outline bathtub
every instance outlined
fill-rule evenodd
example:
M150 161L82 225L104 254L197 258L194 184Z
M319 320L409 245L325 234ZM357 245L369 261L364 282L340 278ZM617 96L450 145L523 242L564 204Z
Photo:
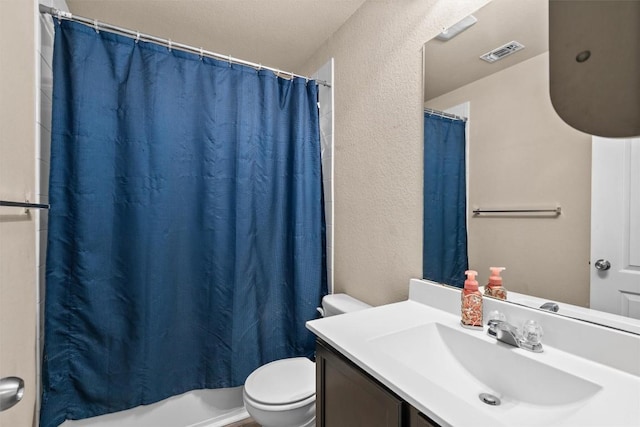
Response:
M151 405L145 405L119 412L76 421L66 420L60 427L222 427L249 417L244 408L242 394L243 387L207 390L196 390L166 399Z

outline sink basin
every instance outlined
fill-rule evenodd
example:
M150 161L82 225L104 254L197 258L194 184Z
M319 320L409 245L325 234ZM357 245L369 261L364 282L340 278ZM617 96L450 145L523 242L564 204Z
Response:
M500 342L483 332L461 328L459 321L460 294L459 290L412 280L409 300L342 315L307 322L307 328L409 404L442 426L504 427L577 426L640 426L640 339L635 335L496 300L486 300L488 310L503 308L506 316L519 322L529 319L538 321L546 330L543 353L535 353Z
M585 401L600 391L601 386L585 379L565 372L536 359L544 359L544 353L523 354L524 350L498 342L477 332L470 332L434 322L373 338L368 342L378 350L425 379L459 396L471 399L481 393L489 393L499 398L503 405L529 405L546 407L568 405Z

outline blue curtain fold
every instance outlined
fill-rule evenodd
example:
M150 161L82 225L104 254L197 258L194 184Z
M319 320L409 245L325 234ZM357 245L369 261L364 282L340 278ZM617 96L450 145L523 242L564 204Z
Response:
M45 331L41 427L57 426L66 419L79 419L151 403L194 389L239 386L256 367L278 358L313 355L314 339L304 322L316 317L315 309L326 292L324 225L316 83L297 78L291 81L278 78L273 74L134 40L67 21L56 22L54 53L54 79Z
M462 287L465 279L464 273L468 268L466 212L465 122L425 113L424 118L424 211L423 226L423 277L441 283Z

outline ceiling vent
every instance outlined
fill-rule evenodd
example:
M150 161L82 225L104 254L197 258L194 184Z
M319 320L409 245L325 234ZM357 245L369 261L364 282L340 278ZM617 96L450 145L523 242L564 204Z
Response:
M516 41L512 41L487 53L479 57L486 62L492 63L504 58L524 48L524 45Z

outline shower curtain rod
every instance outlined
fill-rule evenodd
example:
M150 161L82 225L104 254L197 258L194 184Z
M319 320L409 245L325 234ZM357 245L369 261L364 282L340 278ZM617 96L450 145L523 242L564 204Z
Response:
M216 59L247 66L260 70L264 69L274 72L278 77L291 79L295 77L299 77L307 80L312 80L310 77L304 76L236 58L229 55L224 55L187 45L174 42L170 39L165 39L105 23L79 16L51 7L39 4L39 13L48 14L55 18L68 20L80 23L92 27L97 31L104 30L108 32L116 33L133 39L158 44L166 47L170 50L175 48L179 50L197 54L202 57L206 56ZM329 83L325 81L316 79L315 81L319 84L328 87L332 87Z
M467 118L466 117L458 116L457 115L441 111L428 108L424 108L424 111L429 114L438 116L451 119L461 120L466 122Z

